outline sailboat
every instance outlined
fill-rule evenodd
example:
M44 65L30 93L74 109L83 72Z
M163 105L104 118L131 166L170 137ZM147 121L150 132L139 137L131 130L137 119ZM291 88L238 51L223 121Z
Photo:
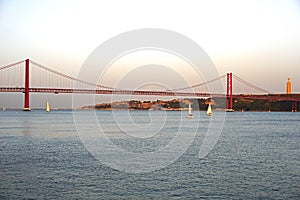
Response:
M2 110L5 111L6 111L6 109L3 105Z
M50 106L48 100L46 103L46 112L49 112L50 110Z
M188 111L188 113L186 117L192 119L193 117L191 104L189 104Z
M208 105L207 114L206 112L207 116L212 116L212 113L211 104Z

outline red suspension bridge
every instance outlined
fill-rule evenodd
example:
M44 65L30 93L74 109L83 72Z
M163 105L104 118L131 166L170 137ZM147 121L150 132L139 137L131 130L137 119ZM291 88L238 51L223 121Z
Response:
M207 97L212 98L217 97L226 98L226 110L231 111L233 107L233 98L265 99L275 101L290 101L292 104L292 110L296 111L300 97L296 95L290 95L274 94L247 81L231 73L229 73L208 81L186 87L178 88L172 90L160 91L140 90L120 89L88 82L88 81L78 79L56 71L50 68L28 59L0 67L0 92L20 92L24 93L24 111L30 111L30 93L52 93L57 94L64 93L95 94L115 94L126 95L169 96L202 97ZM225 78L226 88L226 93L218 92L211 92L207 90L207 84L212 84ZM243 92L234 92L234 88L243 88ZM233 78L237 84L239 83L237 87L233 87ZM192 88L194 92L190 92Z

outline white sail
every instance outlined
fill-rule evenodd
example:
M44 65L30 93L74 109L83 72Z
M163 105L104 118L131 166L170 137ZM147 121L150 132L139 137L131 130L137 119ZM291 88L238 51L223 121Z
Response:
M50 110L50 106L48 100L46 103L46 112L49 112Z
M193 118L192 109L191 104L189 104L188 113L187 118Z
M192 109L191 104L189 104L188 115L192 115Z
M211 104L208 105L207 114L209 116L213 115L212 114Z

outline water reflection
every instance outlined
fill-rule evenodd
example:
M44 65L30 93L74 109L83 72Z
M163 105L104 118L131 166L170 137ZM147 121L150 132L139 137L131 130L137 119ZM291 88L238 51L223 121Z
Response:
M22 127L21 125L22 134L25 136L31 136L32 133L31 128L31 121L27 119L26 118L23 122L22 120ZM23 119L22 117L21 119Z

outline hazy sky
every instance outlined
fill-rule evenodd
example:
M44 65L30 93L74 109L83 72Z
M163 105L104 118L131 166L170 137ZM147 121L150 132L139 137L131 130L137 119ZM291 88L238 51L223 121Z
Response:
M185 35L199 44L208 54L221 74L231 71L255 84L271 91L284 93L287 78L291 76L294 92L300 92L300 1L292 0L244 0L234 0L186 1L162 0L142 1L138 0L116 1L28 1L0 0L0 66L23 59L29 58L59 71L76 76L86 58L98 45L117 34L139 28L160 28L172 30Z

